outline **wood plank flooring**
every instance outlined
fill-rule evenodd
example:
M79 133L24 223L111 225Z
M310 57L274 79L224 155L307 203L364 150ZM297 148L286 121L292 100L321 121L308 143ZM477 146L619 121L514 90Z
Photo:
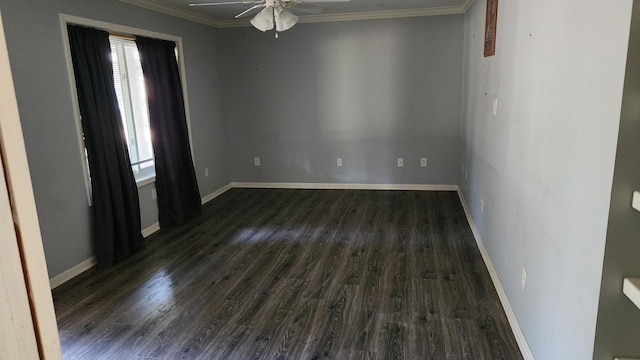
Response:
M154 234L136 256L108 270L90 270L58 288L53 293L64 359L488 359L522 359L514 338L455 192L328 190L284 190L232 189L205 206L201 217L186 225Z

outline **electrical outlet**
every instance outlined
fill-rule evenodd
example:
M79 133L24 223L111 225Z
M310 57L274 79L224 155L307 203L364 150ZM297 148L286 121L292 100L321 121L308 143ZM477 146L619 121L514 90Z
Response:
M521 280L521 284L522 290L524 290L526 289L526 285L527 273L525 268L523 266L522 271Z
M484 207L484 199L480 199L480 208L482 214Z
M403 158L397 158L397 167L403 167L404 165L404 163Z
M494 99L493 101L492 112L494 116L497 115L498 107L498 99Z
M254 166L258 167L261 166L261 161L259 157L255 157L254 160Z
M205 177L208 177L209 176L209 172L208 168L205 168Z
M342 167L343 165L343 163L342 158L337 158L337 167Z
M420 166L423 167L427 167L427 158L425 157L426 158L421 158L420 162Z
M155 199L153 200L157 199L157 192L155 187L151 189L152 199Z

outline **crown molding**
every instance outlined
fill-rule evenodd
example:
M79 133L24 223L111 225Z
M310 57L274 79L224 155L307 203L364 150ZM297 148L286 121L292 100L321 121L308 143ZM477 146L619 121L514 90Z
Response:
M118 0L121 2L133 5L151 10L169 15L216 28L222 27L221 26L222 21L187 10L155 0Z
M461 12L465 13L473 4L475 0L466 0L460 5L463 9L463 11Z
M462 14L470 7L474 0L466 0L459 5L453 6L397 10L377 11L339 14L323 14L317 15L301 16L299 22L304 23L330 22L370 20L401 18L447 15Z
M344 21L370 20L400 18L434 16L445 15L462 14L466 12L475 0L464 0L461 4L454 6L448 6L428 8L411 9L378 11L338 14L327 14L300 16L299 23L339 22ZM249 21L245 19L241 20L220 20L209 17L187 10L155 0L119 0L122 2L159 12L216 28L222 28L243 27L250 26Z

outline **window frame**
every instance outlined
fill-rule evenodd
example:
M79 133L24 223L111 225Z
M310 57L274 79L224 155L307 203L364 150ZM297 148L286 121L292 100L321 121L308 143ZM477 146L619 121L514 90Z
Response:
M64 50L71 96L72 105L76 128L78 143L78 160L80 161L84 176L87 199L90 207L92 205L91 184L87 159L86 156L80 112L74 73L67 28L67 25L76 25L89 27L120 35L127 35L133 37L138 36L142 36L175 42L178 55L178 62L185 108L185 114L190 145L191 148L192 160L195 164L192 133L187 86L183 44L182 37L142 29L138 28L60 13L59 17ZM155 177L137 181L137 187L139 188L155 182Z

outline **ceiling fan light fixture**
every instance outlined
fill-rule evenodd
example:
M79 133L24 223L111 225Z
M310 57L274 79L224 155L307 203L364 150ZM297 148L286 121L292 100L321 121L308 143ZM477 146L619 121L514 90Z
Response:
M274 17L273 8L267 7L259 12L255 17L250 20L250 23L257 29L264 32L270 30L274 28Z
M285 31L291 28L296 24L298 20L298 16L297 16L290 11L281 7L276 9L275 9L274 13L276 29L279 32Z

